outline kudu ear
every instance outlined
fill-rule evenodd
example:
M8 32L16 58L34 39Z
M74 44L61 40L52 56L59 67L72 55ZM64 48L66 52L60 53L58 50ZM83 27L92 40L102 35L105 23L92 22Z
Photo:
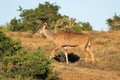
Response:
M47 25L46 21L44 24L43 22L43 28L45 29Z

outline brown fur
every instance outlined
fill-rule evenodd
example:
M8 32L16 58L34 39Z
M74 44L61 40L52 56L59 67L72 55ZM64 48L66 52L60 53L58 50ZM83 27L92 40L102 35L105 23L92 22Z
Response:
M88 34L83 33L79 33L67 31L59 31L56 35L54 41L56 42L54 43L62 47L65 46L74 46L72 47L81 46L81 47L84 46L86 48L90 38Z
M62 30L57 32L58 33L54 33L46 29L46 25L48 24L44 23L43 26L43 28L39 31L41 31L40 34L42 32L47 38L53 41L54 41L54 42L56 45L56 47L54 51L53 49L52 56L54 56L54 53L59 49L63 47L64 49L65 47L65 51L66 61L68 65L67 47L69 46L70 47L74 47L78 46L85 55L85 59L87 63L87 59L88 55L87 52L89 52L91 56L93 63L94 61L94 56L90 49L89 50L90 42L90 36L88 34L84 33L80 33L67 31Z

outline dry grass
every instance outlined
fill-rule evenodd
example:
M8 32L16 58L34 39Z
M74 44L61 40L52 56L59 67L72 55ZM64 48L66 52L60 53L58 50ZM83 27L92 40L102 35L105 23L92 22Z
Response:
M75 56L79 57L79 60L74 61L76 62L71 62L71 63L67 65L66 63L62 62L55 61L53 64L54 68L54 70L60 73L60 77L64 80L120 80L120 32L91 32L92 43L92 47L91 48L94 53L96 60L96 62L95 63L91 63L90 60L87 64L83 59L84 54L78 54L81 53L79 49L77 48L69 48L69 50L67 51L71 52L71 50L74 55L71 56ZM22 44L26 49L30 51L34 50L39 47L40 47L45 51L46 55L50 55L51 51L53 50L55 46L54 43L46 39L45 37L41 36L37 36L30 34L32 33L24 32L26 33L20 32L22 33L14 32L7 32L6 34L10 36L14 39L20 39L22 43ZM75 60L75 57L71 57L69 54L69 62L71 59ZM63 49L59 50L62 51L62 50Z

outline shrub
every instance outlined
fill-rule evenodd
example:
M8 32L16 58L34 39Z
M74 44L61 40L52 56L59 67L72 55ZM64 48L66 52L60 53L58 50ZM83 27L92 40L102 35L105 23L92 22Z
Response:
M109 30L118 31L120 30L120 16L119 16L115 14L112 18L107 19L106 21L109 26Z
M45 79L51 80L55 80L57 79L56 75L52 72L52 68L50 59L49 59L45 56L43 51L40 48L38 49L34 52L30 53L26 53L18 55L15 55L11 57L8 57L4 58L4 66L3 68L5 72L5 75L8 77L16 78L16 77L18 78L19 77L23 79L24 79L28 77L32 77L34 79L40 79L44 80Z
M19 41L15 41L13 40L9 37L7 37L0 29L0 62L4 56L11 56L18 53L19 52L23 49Z
M36 51L32 52L25 51L21 46L20 42L16 41L14 41L9 37L7 37L1 30L0 33L0 65L2 65L2 68L1 67L0 69L2 69L2 74L1 72L0 75L1 73L0 79L7 78L5 79L12 78L13 78L21 80L27 80L25 79L31 80L29 79L34 80L32 79L37 80L35 79L40 80L58 80L57 76L52 71L51 60L46 57L44 53L41 49L42 48L38 48Z

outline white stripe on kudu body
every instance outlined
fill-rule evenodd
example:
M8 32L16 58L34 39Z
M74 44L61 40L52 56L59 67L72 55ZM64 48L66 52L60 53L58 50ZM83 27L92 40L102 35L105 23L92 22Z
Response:
M63 30L59 31L56 33L51 32L50 30L46 29L47 24L45 23L44 22L42 29L37 31L37 33L42 33L49 39L53 41L56 45L55 51L54 49L51 55L54 56L54 53L59 49L63 47L64 47L65 51L66 61L68 65L67 47L69 46L70 47L77 47L78 46L85 55L85 61L87 62L88 55L87 52L89 52L91 56L93 63L94 61L94 56L92 52L89 47L90 47L90 36L88 34L84 33L80 33L67 31Z

